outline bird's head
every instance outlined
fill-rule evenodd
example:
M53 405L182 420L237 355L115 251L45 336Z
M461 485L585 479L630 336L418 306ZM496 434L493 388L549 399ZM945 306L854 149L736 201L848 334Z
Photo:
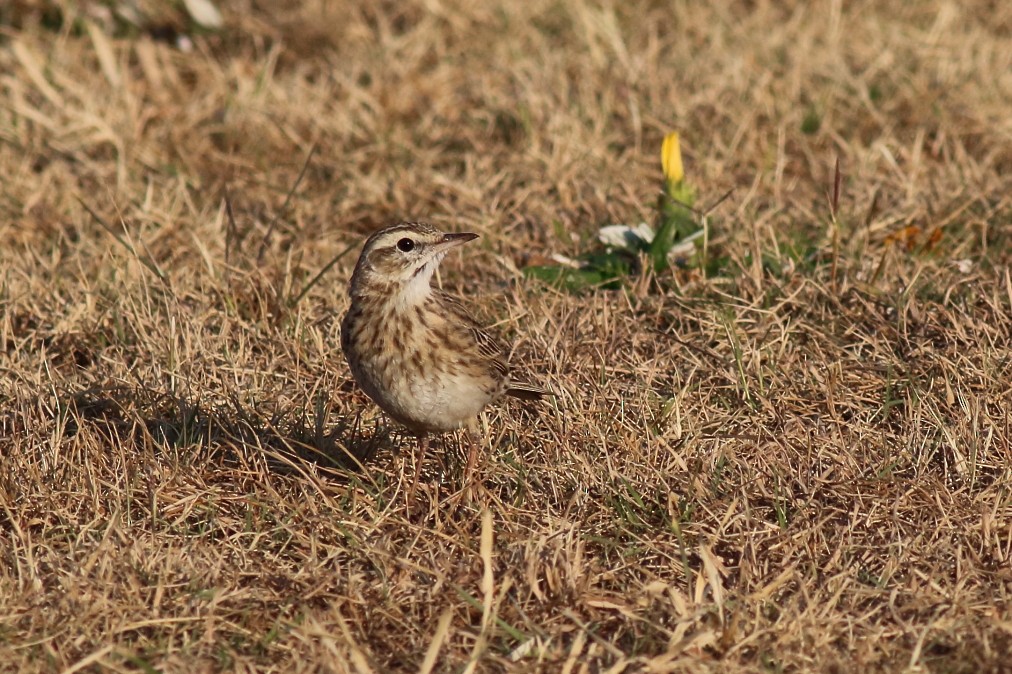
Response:
M356 267L352 281L352 295L358 290L386 286L388 291L403 295L402 299L409 300L428 296L431 278L439 264L449 250L479 237L472 233L444 233L425 223L401 223L380 230L372 235L366 242Z

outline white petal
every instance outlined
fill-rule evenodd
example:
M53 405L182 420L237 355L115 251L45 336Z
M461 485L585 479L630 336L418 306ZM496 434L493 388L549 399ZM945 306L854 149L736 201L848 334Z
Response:
M183 3L192 19L199 25L205 28L212 29L217 29L222 27L223 21L221 14L214 4L209 0L183 0Z
M639 249L642 244L648 244L654 239L654 230L644 222L634 227L622 224L605 226L600 229L598 235L599 241L607 246L635 251Z

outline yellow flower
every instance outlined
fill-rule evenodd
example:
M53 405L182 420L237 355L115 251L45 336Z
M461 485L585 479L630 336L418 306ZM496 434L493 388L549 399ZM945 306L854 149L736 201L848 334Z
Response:
M665 136L662 146L661 156L663 172L667 181L673 185L682 181L684 177L684 171L680 149L679 136L677 132L671 132Z

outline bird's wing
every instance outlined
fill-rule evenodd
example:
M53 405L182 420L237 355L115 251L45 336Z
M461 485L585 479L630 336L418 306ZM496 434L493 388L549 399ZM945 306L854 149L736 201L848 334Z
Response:
M455 298L438 290L439 302L454 315L454 322L469 331L477 347L479 354L485 358L498 376L505 377L509 374L505 350L499 341L485 330L471 315L461 302Z
M436 291L442 304L454 314L455 322L468 330L473 337L479 352L498 376L505 378L509 375L509 367L506 360L506 351L500 342L483 328L471 315L463 304L455 298L441 291ZM524 382L514 381L509 381L505 394L524 400L539 400L545 396L555 396L553 392Z

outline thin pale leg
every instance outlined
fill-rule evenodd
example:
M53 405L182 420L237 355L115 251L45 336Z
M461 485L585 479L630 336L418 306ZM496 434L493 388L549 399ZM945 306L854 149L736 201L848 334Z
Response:
M418 439L418 447L415 458L415 467L413 479L408 492L407 497L409 507L413 500L420 478L421 470L425 454L427 453L429 441L427 435L421 435Z
M461 492L461 496L467 494L468 498L472 498L476 495L476 491L480 485L480 479L476 485L476 474L478 471L478 456L480 448L479 434L477 429L473 423L463 430L463 434L468 446L467 462L465 467Z
M461 431L463 439L468 445L467 459L462 478L462 484L460 490L452 500L449 516L453 515L460 503L461 499L467 495L468 499L474 498L472 492L475 468L476 468L478 449L478 444L475 438L475 434L469 426Z
M474 476L474 471L477 463L478 447L478 443L476 439L475 434L472 429L465 429L463 433L468 446L468 450L467 461L464 475L465 479L465 486L470 486Z

